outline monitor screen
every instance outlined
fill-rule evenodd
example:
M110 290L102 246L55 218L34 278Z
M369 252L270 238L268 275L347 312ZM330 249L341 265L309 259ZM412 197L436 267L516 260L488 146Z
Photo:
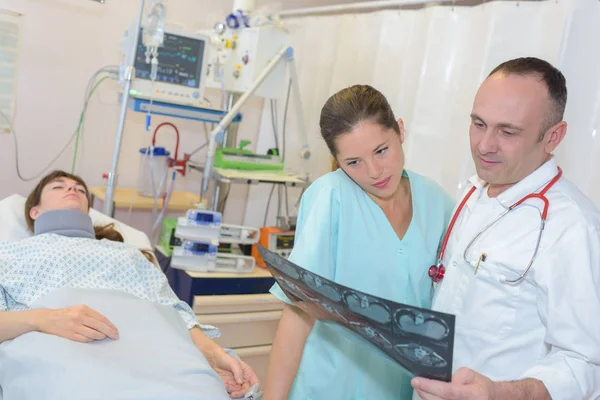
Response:
M210 250L210 248L208 244L200 243L194 243L192 247L192 251L197 252L204 253L208 253Z
M159 47L158 52L158 62L157 81L195 88L199 87L199 82L201 78L204 50L206 44L204 40L177 35L165 32L163 46ZM150 79L151 65L146 63L145 50L142 39L142 31L140 31L139 41L135 59L136 78L145 79Z
M214 221L214 217L212 214L198 213L196 215L196 221L199 222L206 222L211 223Z

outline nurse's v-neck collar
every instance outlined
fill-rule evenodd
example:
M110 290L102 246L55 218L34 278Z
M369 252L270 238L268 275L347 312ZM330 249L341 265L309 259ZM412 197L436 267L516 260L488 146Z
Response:
M400 243L404 243L411 234L414 229L415 210L416 198L415 186L413 185L414 181L413 177L411 175L407 170L403 170L402 175L403 178L408 178L409 184L409 188L411 196L411 201L412 213L411 220L402 238L399 237L382 209L366 192L367 191L362 190L364 195L371 202L374 207L376 207L381 217L385 221L386 229L390 230L393 235L398 241Z

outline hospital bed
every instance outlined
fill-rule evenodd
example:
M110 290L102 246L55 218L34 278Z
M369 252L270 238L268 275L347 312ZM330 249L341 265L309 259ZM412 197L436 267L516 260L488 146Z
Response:
M33 236L26 224L24 216L25 198L19 195L12 195L0 201L0 241L14 241L23 239ZM125 243L129 244L141 249L151 249L152 247L148 237L142 232L105 215L91 208L89 214L92 219L94 225L105 225L113 222L115 227L123 236ZM166 315L164 320L171 321L156 329L163 331L158 333L152 333L149 335L169 335L169 323L176 325L182 323L177 318L168 320L173 316ZM56 350L49 350L58 352L61 344L57 342L57 338L39 334L38 341L55 341L50 345L44 344L44 351L49 348L56 347ZM30 358L32 363L44 362L44 356L39 361L34 353L33 357L30 350L32 346L29 342L24 350L21 350L24 359ZM34 385L29 381L19 376L13 372L14 379L19 380L21 386L27 387L27 390L33 390ZM83 302L94 302L94 294L92 290L92 293L84 292L80 294ZM192 357L183 357L179 361L189 366L198 361ZM168 351L169 346L174 347L181 346L182 342L189 338L180 337L173 340L178 344L167 345L165 351ZM13 352L19 354L19 342L18 338L8 345L13 346ZM2 347L5 343L0 345L0 364L3 362L2 357L6 357L5 348ZM52 375L52 368L50 368L42 374L37 374L38 380L40 375ZM99 306L107 301L106 298L100 298L95 300ZM22 367L21 375L25 375L29 380L27 369ZM163 355L166 364L172 363L167 355ZM142 313L147 305L138 304ZM0 381L0 400L3 399L1 383ZM124 299L124 301L136 302L136 299ZM144 359L144 354L137 354L140 359ZM155 310L150 310L149 315L154 315ZM168 365L159 365L159 366L168 369ZM125 342L122 337L118 342ZM54 355L55 359L61 355ZM26 364L25 360L19 364ZM63 398L62 395L55 398ZM144 362L151 362L150 359ZM1 372L0 374L0 380L2 379ZM17 395L15 398L22 398ZM235 355L229 350L231 355ZM151 390L160 390L154 388ZM93 308L92 304L88 304ZM38 344L34 343L34 347Z

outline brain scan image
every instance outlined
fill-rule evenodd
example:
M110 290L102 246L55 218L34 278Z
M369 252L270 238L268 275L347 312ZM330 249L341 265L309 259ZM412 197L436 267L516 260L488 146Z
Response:
M437 340L441 340L447 337L449 329L445 321L431 314L418 311L419 310L405 309L401 308L396 311L394 315L394 319L397 326L405 333L413 334Z
M341 296L336 288L330 285L319 277L309 273L302 273L302 280L312 289L326 297L336 303L341 301Z
M289 265L286 263L284 263L281 268L283 272L289 276L294 279L299 279L300 277L300 275L297 270L293 266Z
M398 344L395 346L395 350L402 355L412 361L427 367L440 368L444 367L448 364L445 359L439 355L433 350L428 347L415 343L409 343L407 344Z
M366 296L352 291L344 292L344 299L348 307L351 311L383 325L387 324L391 322L391 313L386 305L377 301L372 301Z
M356 289L349 288L319 276L267 250L262 249L263 258L271 272L293 303L318 320L340 324L374 345L380 350L415 375L449 382L452 374L454 343L455 316L424 309L408 304L404 304L363 293Z
M376 331L371 327L369 325L358 322L351 321L350 324L352 326L368 337L370 341L382 345L386 347L391 347L392 345L388 339L384 336Z

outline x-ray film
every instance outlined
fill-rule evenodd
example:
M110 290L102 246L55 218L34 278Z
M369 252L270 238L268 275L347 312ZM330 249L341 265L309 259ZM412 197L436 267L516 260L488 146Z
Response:
M263 260L283 291L293 303L312 316L320 320L334 321L357 333L374 345L411 373L417 376L449 382L451 377L454 339L455 316L390 301L340 285L304 269L271 251L257 245Z

